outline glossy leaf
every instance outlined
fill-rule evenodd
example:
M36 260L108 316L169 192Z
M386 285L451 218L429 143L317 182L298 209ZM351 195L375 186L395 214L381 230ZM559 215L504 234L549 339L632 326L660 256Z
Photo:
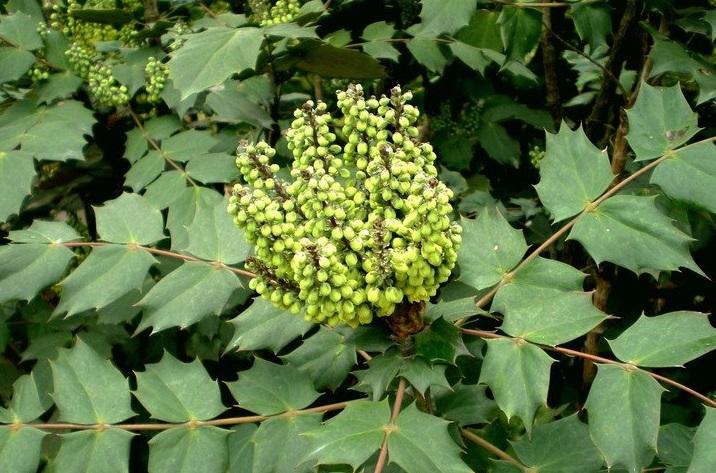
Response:
M591 437L605 458L608 468L622 467L631 473L638 473L644 467L649 465L656 451L660 416L660 399L663 388L647 374L638 370L627 370L619 366L611 365L599 365L597 375L592 385L585 406L589 415L589 428Z
M166 351L158 363L147 365L144 372L136 372L137 388L134 395L150 413L153 418L169 422L178 423L199 420L211 420L227 409L222 403L218 383L210 378L205 368L197 358L191 363L182 363Z
M563 122L558 134L547 134L545 157L540 162L540 181L536 187L540 199L556 221L560 221L577 214L604 192L612 180L613 176L606 150L598 150L589 140L581 127L573 131Z

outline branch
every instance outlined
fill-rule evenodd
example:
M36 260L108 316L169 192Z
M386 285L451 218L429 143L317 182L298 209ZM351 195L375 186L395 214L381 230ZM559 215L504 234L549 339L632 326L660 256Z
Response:
M149 253L187 261L200 262L213 265L219 268L227 270L247 278L253 278L257 275L250 271L230 266L218 261L211 261L198 258L193 256L141 245L133 244L127 246L131 249L136 249L145 251ZM59 244L68 248L77 247L99 247L113 245L113 243L99 242L64 242Z
M521 339L526 342L539 347L545 350L581 358L595 362L620 366L626 369L633 370L638 370L661 382L675 387L698 399L705 404L711 407L716 407L716 402L708 397L676 381L666 377L640 368L630 363L625 363L596 355L558 346L551 346L534 343ZM503 335L493 332L462 328L461 331L466 334L488 339L495 339L500 338L513 339L517 338L512 336Z
M389 423L384 428L385 435L381 447L379 455L374 472L375 473L382 473L386 463L387 455L388 437L396 428L395 422L401 407L406 386L406 382L404 378L400 378L399 384L397 389Z
M531 471L527 467L514 457L510 455L485 439L479 436L475 433L465 428L460 429L462 436L483 448L497 457L510 463L525 472Z
M552 11L545 7L543 10L543 16L542 31L540 36L546 93L546 102L551 114L555 128L558 129L562 119L563 112L561 104L557 68L557 60L558 56L557 51L554 45L550 40L550 33L556 37L551 28L552 20Z
M258 415L222 418L205 421L191 421L183 423L163 423L111 424L87 424L65 423L23 423L1 424L8 426L13 430L18 430L22 428L31 428L47 430L95 430L118 429L130 431L148 431L167 430L173 428L187 428L191 429L208 426L223 426L262 422L270 418L279 417L289 417L340 410L344 409L350 403L355 401L346 401L299 410L285 412L280 414L269 416Z
M134 111L129 106L127 109L129 113L136 125L140 130L145 138L150 144L168 164L178 170L189 183L194 187L198 187L198 185L186 172L186 171L170 158L166 154L157 143L149 134Z
M476 302L476 306L479 310L489 303L500 288L504 286L515 274L543 252L571 229L582 216L594 210L603 202L614 195L641 176L650 171L666 160L671 158L684 149L704 143L716 141L716 136L686 145L674 150L669 151L664 155L638 170L622 181L617 182L617 175L614 179L615 184L606 191L597 199L593 202L585 206L584 210L553 234L535 249L514 268L503 276L502 280ZM459 326L463 324L467 319L461 319L455 324Z

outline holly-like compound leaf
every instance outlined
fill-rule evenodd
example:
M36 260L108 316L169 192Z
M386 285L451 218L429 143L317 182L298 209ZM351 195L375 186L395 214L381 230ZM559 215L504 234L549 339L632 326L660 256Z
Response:
M61 435L62 442L54 462L56 471L71 473L98 472L129 472L129 463L130 443L134 434L125 430L117 429L105 429L100 431L86 430Z
M476 6L476 0L425 0L421 2L422 6L420 14L422 22L420 24L421 32L435 33L436 35L445 33L449 34L453 34L461 28L469 23Z
M3 65L3 69L0 72L0 84L20 79L32 66L36 59L31 52L12 47L0 47L0 61Z
M193 221L187 228L189 240L189 244L185 251L202 259L221 262L225 264L234 264L245 259L251 248L245 239L242 232L238 232L232 218L226 210L228 203L228 198L214 204L200 202L196 210Z
M671 157L658 165L652 174L651 182L658 185L669 196L707 210L716 214L716 194L712 191L716 186L716 146L712 143L700 143L672 153Z
M45 103L50 103L58 99L62 99L68 97L76 91L82 83L82 79L68 71L64 71L50 75L47 81L43 83L37 89L37 99L40 104Z
M161 153L153 149L143 157L135 162L125 176L125 186L129 187L135 192L139 192L152 182L161 174L165 167L165 161L162 157Z
M540 473L582 473L599 471L603 463L602 456L590 438L587 425L579 421L575 414L553 422L536 425L530 437L523 437L520 441L512 443L514 449L522 463Z
M399 373L401 377L405 378L414 389L423 394L432 386L439 386L445 388L450 389L450 385L446 378L445 373L447 366L443 364L437 365L432 365L420 357L414 357L406 360L401 368Z
M558 345L583 335L607 317L593 305L591 294L582 290L585 275L573 267L557 261L541 258L537 258L524 267L506 284L496 294L491 310L502 313L505 320L500 328L506 333L515 337L521 337L532 342L550 345Z
M388 387L398 374L405 361L394 349L374 357L368 362L369 368L353 372L358 380L358 384L353 389L370 394L373 400L381 399Z
M164 156L174 161L186 162L200 155L206 154L215 146L219 143L219 140L208 131L191 130L187 130L174 135L162 141L162 152Z
M396 420L397 429L386 432L388 436L388 458L391 463L395 463L408 473L469 473L473 471L460 459L460 449L450 436L447 429L449 422L434 416L422 412L412 403L399 414Z
M693 457L689 466L688 473L698 473L716 470L716 451L713 447L716 442L716 409L708 407L706 407L706 413L694 436L693 442L694 444L694 452Z
M45 243L49 244L53 243L57 244L77 240L81 238L79 234L71 227L65 223L61 222L38 220L34 220L29 228L21 230L16 230L9 232L8 239L16 243Z
M649 465L656 451L660 416L660 399L663 388L645 372L614 365L599 365L597 375L590 390L585 406L589 415L589 428L592 439L603 455L609 468L622 467L632 473L638 473L644 467Z
M79 338L72 350L62 349L57 359L51 363L54 388L52 396L59 410L59 419L63 421L83 424L118 423L135 415L130 406L130 392L127 380L108 360L103 359L88 345Z
M235 328L234 334L226 349L227 352L235 349L244 350L253 350L269 348L276 353L297 337L304 335L313 325L302 318L291 313L277 308L268 301L257 297L250 306L230 322Z
M321 414L303 415L293 417L287 417L283 416L272 418L262 422L252 439L254 446L252 471L256 473L262 472L279 473L310 473L315 471L314 464L306 460L306 452L311 450L312 439L304 434L320 427ZM276 445L280 445L280 454L277 454Z
M296 349L287 355L280 357L285 361L308 375L317 389L327 388L334 390L344 381L351 369L357 362L355 345L346 343L345 336L336 331L321 327L318 332L307 339Z
M241 286L240 282L235 274L228 270L205 263L189 261L170 273L156 284L138 304L144 309L144 315L137 329L138 333L151 325L153 333L175 326L184 328L197 322L205 316L213 314L220 314L233 292Z
M697 114L693 112L683 94L679 85L664 88L651 86L647 83L642 82L636 102L632 108L627 111L629 130L627 137L629 144L636 154L636 161L650 160L660 157L668 151L683 145L699 131Z
M166 430L153 437L149 442L149 473L156 473L171 472L176 473L225 473L228 463L228 446L226 440L229 431L210 426L190 429L181 427Z
M657 446L659 460L670 468L666 470L670 473L685 473L693 457L693 438L695 430L684 425L675 423L660 426Z
M37 419L41 415L50 407L51 403L46 397L46 393L41 393L35 380L35 376L32 372L31 374L20 376L13 384L13 395L8 408L4 408L0 407L0 421L8 423L27 423Z
M17 12L7 16L4 16L0 22L0 35L4 41L10 42L14 46L26 50L34 50L43 47L42 39L37 30L38 20L23 12Z
M19 429L14 429L9 426L0 426L0 471L18 473L36 473L41 456L42 441L47 433L37 429L27 427Z
M516 59L523 60L537 45L542 27L542 14L538 9L522 8L515 6L506 6L501 11L497 23L499 24L502 41L509 56Z
M63 275L68 264L74 256L73 252L64 246L35 243L7 245L0 247L0 302L12 300L30 300L45 287L55 282Z
M598 150L589 140L581 127L573 131L564 122L557 134L547 133L545 156L540 162L540 181L536 187L540 199L556 221L559 221L577 214L604 192L613 178L606 150Z
M527 249L527 245L521 231L513 228L497 209L486 208L480 214L476 220L462 219L461 223L463 227L463 242L458 254L458 262L460 266L460 281L479 289L487 288L499 282L521 259Z
M90 309L101 309L131 291L142 287L149 268L157 262L150 254L145 251L115 244L102 247L95 248L79 267L60 283L63 289L60 302L54 312L55 315L65 313L69 316Z
M227 440L229 453L229 460L228 473L252 473L253 471L255 442L253 441L254 435L258 427L256 424L240 424L230 430L232 431Z
M218 383L210 378L206 370L198 359L190 363L182 363L166 351L159 363L147 365L144 372L136 372L137 388L134 395L150 413L153 418L169 422L177 423L198 420L209 420L215 418L227 409L221 402L221 395Z
M595 209L581 216L570 233L568 238L578 240L597 263L608 261L631 270L638 274L645 273L655 274L661 271L673 271L683 267L688 268L699 274L703 274L690 255L688 247L691 239L672 225L671 220L658 211L653 197L626 195L618 195L608 199Z
M709 322L707 314L685 311L679 311L651 317L647 317L643 315L617 338L609 341L610 346L615 355L622 361L644 367L661 367L680 366L709 352L716 349L716 330Z
M454 363L455 359L462 344L460 331L456 326L442 319L438 319L415 336L415 352L422 357L431 362Z
M171 77L175 87L180 90L182 100L194 93L201 92L211 87L222 83L233 74L255 68L264 37L261 30L253 27L230 28L221 26L208 28L202 32L185 36L186 40L185 44L172 54L172 58L168 63Z
M436 320L441 317L447 321L452 322L474 315L486 313L481 309L477 308L475 304L475 297L466 297L447 301L440 300L435 304L428 304L427 308L423 316L424 320L431 322Z
M108 242L144 245L153 243L164 238L163 227L163 219L160 211L149 204L145 198L136 194L124 193L121 196L111 201L106 202L103 206L95 208L97 224L97 231L101 239Z
M186 187L187 182L185 176L180 171L174 170L170 170L162 173L155 181L148 185L145 191L144 196L147 201L156 208L161 210L170 206L175 200L181 196Z
M466 385L459 383L452 388L453 390L435 398L439 414L446 419L457 422L460 426L464 426L487 423L496 417L498 413L498 408L494 400L488 398L486 394L487 386L483 385Z
M318 429L306 433L313 441L313 448L308 457L315 459L318 464L346 464L351 465L354 471L380 449L385 433L385 427L390 421L390 406L387 399L379 402L373 401L358 401L350 403L342 412L325 423ZM427 438L424 438L421 444L427 443Z
M35 170L33 156L27 152L19 151L0 151L0 186L3 190L3 197L0 201L0 222L6 221L8 217L19 212L24 199L30 193L32 181L35 175Z
M240 372L238 381L227 384L232 394L242 408L261 415L270 415L305 408L318 398L319 394L315 390L311 381L298 369L288 365L279 365L256 358L253 367L246 371Z
M488 385L491 389L498 405L509 419L516 415L521 419L526 429L530 433L536 409L547 404L547 393L549 385L550 367L554 360L547 355L541 348L518 339L514 340L504 338L487 340L488 349L483 364L480 376L480 382Z
M423 35L417 36L409 40L406 44L407 48L416 60L419 63L426 67L430 71L438 73L442 73L448 63L448 59L437 40L437 38L429 34L427 36Z

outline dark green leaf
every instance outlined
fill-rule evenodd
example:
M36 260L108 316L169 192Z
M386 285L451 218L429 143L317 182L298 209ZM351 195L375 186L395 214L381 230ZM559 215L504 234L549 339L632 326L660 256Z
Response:
M416 60L430 71L438 73L442 73L449 60L443 52L435 37L425 36L418 36L406 42L406 46Z
M694 452L693 457L689 466L688 473L698 473L712 471L716 468L716 451L713 447L716 441L716 409L708 407L706 407L706 413L694 436L693 442L694 444Z
M125 186L129 187L135 192L139 192L152 182L161 174L165 167L165 161L157 150L152 150L143 157L135 162L125 176Z
M315 471L314 464L307 461L306 452L310 451L312 443L311 439L305 434L319 427L321 418L320 414L294 416L288 417L282 416L270 419L261 423L253 438L254 445L253 472L260 473L310 473ZM276 446L280 446L280 454L277 454Z
M149 442L149 473L163 473L167 472L178 473L225 473L228 463L228 448L226 440L229 431L210 426L191 429L182 427L166 430L153 437Z
M542 28L542 15L541 11L537 9L506 6L502 8L498 21L499 22L502 41L510 57L522 60L537 46Z
M515 167L519 167L520 155L520 146L518 141L511 137L503 126L495 122L487 121L489 122L482 122L477 130L476 135L479 144L487 153L489 157L501 164L506 164Z
M38 19L22 12L17 12L3 18L0 22L0 36L6 41L17 47L27 50L36 50L43 46L42 40L37 30Z
M439 319L415 335L415 352L430 362L440 362L452 364L454 362L461 344L461 335L459 329L454 325L443 319Z
M163 219L160 211L149 204L146 199L136 194L124 193L119 197L106 203L100 207L95 207L98 234L101 239L108 242L144 245L150 244L165 238L163 231Z
M592 52L598 47L606 44L607 38L611 33L612 29L610 7L605 3L599 3L585 4L575 3L570 6L570 11L577 33L581 39L588 42Z
M440 34L446 33L453 34L468 23L476 7L476 0L423 0L420 15L422 21L421 25L421 32Z
M344 48L339 48L323 43L311 43L307 50L295 61L295 67L301 70L318 74L325 77L334 78L343 78L362 79L381 78L385 76L385 71L379 63L368 55L355 50Z
M63 275L68 264L74 256L73 252L64 246L28 243L24 244L7 245L0 248L0 302L12 300L30 300L45 287L55 282Z
M32 185L32 181L35 176L35 169L33 157L31 154L21 151L0 151L0 186L3 190L3 196L0 202L0 222L5 221L13 214L18 214L25 198L30 193Z
M38 103L51 103L58 99L64 99L74 94L82 83L82 79L67 71L59 73L51 74L46 82L43 83L37 90L37 97Z
M453 387L453 391L445 394L436 398L436 404L439 412L445 419L457 422L460 426L464 426L487 423L494 419L497 415L498 409L495 401L487 397L486 392L487 386L483 385L464 385L459 383Z

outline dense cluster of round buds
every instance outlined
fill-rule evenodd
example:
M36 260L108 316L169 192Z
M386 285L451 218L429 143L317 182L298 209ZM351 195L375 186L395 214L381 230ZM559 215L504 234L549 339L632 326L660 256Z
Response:
M31 68L30 73L30 77L33 83L38 83L48 79L49 77L49 67L44 63L38 62Z
M268 26L277 24L288 23L294 20L299 14L301 5L299 0L277 0L272 5L270 0L249 0L249 7L252 11L252 18L262 26Z
M265 142L240 145L236 162L245 183L235 184L228 209L255 249L255 255L246 263L258 276L250 282L251 288L277 305L297 313L304 308L306 319L331 325L346 324L353 326L369 323L373 317L391 315L400 304L427 301L449 277L456 261L462 228L452 221L451 191L438 178L432 145L420 142L416 124L420 111L408 103L412 94L395 87L389 96L364 98L361 85L352 85L337 94L340 119L330 116L325 103L309 101L296 111L286 137L293 159L290 184L277 177L279 167L271 161L276 152Z
M541 164L542 159L544 159L545 153L545 149L539 146L535 145L530 149L528 153L531 164L537 169L539 169Z
M484 105L483 101L469 101L461 110L457 117L454 118L450 104L446 103L441 104L439 111L431 121L431 128L434 134L443 132L466 137L474 137L481 125L481 116Z
M158 103L161 99L161 94L164 89L169 73L168 66L154 57L149 57L145 70L146 83L145 88L147 96L146 98L149 103Z
M82 5L76 0L69 0L65 6L60 3L53 4L50 19L50 28L63 32L70 41L70 45L66 53L69 62L74 72L85 81L92 100L99 105L107 107L126 105L130 98L127 87L119 83L113 76L111 66L113 59L110 52L97 51L96 44L100 42L117 41L127 47L137 46L137 33L132 22L119 27L111 25L80 20L73 16L71 12L83 9L116 9L116 3L112 0L91 0ZM125 0L121 6L127 11L133 11L142 6L141 2L136 0Z

